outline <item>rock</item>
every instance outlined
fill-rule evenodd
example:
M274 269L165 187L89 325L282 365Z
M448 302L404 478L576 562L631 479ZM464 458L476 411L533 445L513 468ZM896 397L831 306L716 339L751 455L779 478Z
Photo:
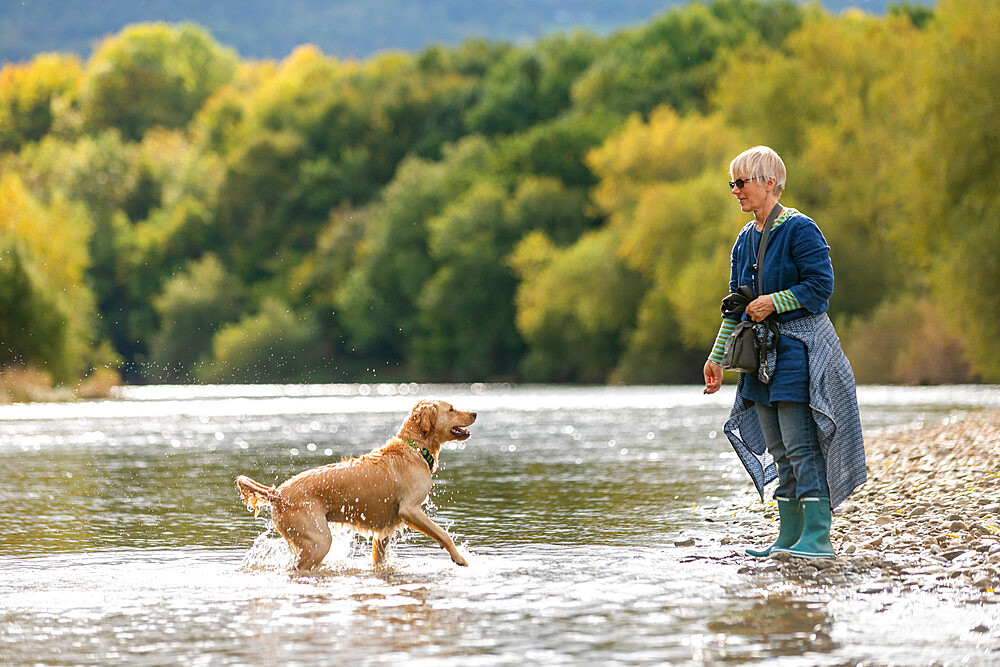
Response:
M959 531L967 530L968 528L967 524L962 521L956 520L951 522L948 526L949 529L956 532Z
M948 560L952 561L966 553L967 553L965 549L953 549L955 550L944 551L941 555Z
M687 547L692 546L696 543L694 538L685 538L687 539L675 540L674 542L674 546L679 547Z
M985 591L993 588L992 578L988 576L979 576L973 580L972 585L974 587L981 591Z
M893 518L888 516L881 516L876 519L874 523L877 525L884 525L889 524L893 522Z
M720 541L720 545L728 545L732 543L732 538L728 536L724 536Z
M859 589L859 593L868 594L879 593L888 591L892 589L892 584L889 582L876 582L860 587Z
M857 549L856 545L850 542L848 542L843 545L842 552L848 555L855 553L856 549Z

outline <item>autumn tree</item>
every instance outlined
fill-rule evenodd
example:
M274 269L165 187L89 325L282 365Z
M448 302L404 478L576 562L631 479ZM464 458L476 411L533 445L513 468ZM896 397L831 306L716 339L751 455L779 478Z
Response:
M26 143L39 141L48 134L57 129L57 122L61 121L65 124L61 129L66 131L77 98L82 77L82 68L78 57L73 55L42 54L26 64L5 64L0 71L0 151L17 151Z

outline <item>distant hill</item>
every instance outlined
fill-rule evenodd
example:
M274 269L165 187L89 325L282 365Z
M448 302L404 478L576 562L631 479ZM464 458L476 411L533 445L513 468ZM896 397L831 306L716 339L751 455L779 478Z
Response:
M551 32L579 27L604 34L616 29L641 22L687 0L435 0L209 0L0 0L0 61L22 61L47 51L75 52L88 57L95 42L129 24L149 21L194 22L210 30L217 41L235 48L244 58L281 59L299 44L313 43L326 53L340 57L363 59L378 51L393 49L416 51L432 43L456 44L467 38L484 37L492 40L529 41ZM884 13L891 0L826 0L821 4L834 13L852 5L872 13Z

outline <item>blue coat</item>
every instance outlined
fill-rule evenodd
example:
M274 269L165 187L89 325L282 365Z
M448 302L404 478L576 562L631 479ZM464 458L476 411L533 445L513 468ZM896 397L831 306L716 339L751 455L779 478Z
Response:
M753 265L761 235L752 220L741 230L732 249L730 291L734 293L739 285L751 285L757 294L769 294L788 289L798 300L802 308L777 314L778 322L786 322L803 316L820 314L827 311L834 284L834 275L827 242L815 221L793 209L786 209L778 219L784 221L771 230L765 254L762 275L763 289L759 289ZM742 383L741 395L748 400L766 405L776 401L790 401L809 402L809 368L807 351L803 342L788 336L780 336L775 368L770 384L761 383L754 374L747 374Z

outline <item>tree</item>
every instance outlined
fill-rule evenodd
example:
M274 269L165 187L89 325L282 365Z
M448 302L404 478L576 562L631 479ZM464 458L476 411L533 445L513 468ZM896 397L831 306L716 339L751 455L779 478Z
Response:
M206 382L269 383L274 382L307 382L327 378L330 364L326 361L326 352L319 343L318 327L312 316L294 312L278 299L268 298L262 304L258 314L243 317L239 322L222 327L212 338L212 363L197 368L196 374L199 379Z
M918 89L926 92L926 100L919 108L924 133L915 153L913 179L905 181L912 196L906 217L897 226L895 238L919 265L929 270L933 291L944 309L953 332L964 342L970 363L985 381L1000 382L1000 363L993 348L1000 337L1000 297L992 287L1000 283L1000 234L996 233L1000 210L994 187L1000 180L1000 135L994 119L1000 115L1000 104L995 91L1000 82L1000 45L988 27L1000 20L1000 5L972 0L946 0L939 5L934 21L928 25L928 44L915 62L920 73Z
M76 101L82 76L82 67L76 55L44 54L34 58L28 65L6 64L0 70L0 151L17 151L26 143L38 141L55 129L60 116L66 116Z
M84 276L87 265L86 240L91 228L80 206L72 205L60 197L46 206L29 194L18 175L4 175L0 182L0 287L0 366L13 363L37 365L49 370L58 381L65 382L74 379L87 370L88 352L91 346L94 309L92 297L85 285Z
M638 272L652 286L659 286L656 301L668 300L677 319L672 325L686 346L698 348L708 345L719 324L718 304L728 288L728 252L741 225L740 215L725 184L727 161L738 152L739 142L734 132L723 125L721 118L692 115L682 118L665 106L654 112L646 123L636 116L587 159L602 180L592 193L596 204L605 212L620 241L619 251L626 264Z
M624 349L642 290L642 280L621 261L617 252L618 240L614 230L604 229L587 233L569 248L559 249L541 232L531 233L523 239L509 260L521 281L516 292L516 323L529 348L521 364L525 375L530 380L588 382L607 382Z
M414 333L409 356L414 368L432 380L481 380L515 373L522 343L515 328L512 301L515 285L514 279L503 261L518 235L506 210L507 191L497 184L482 182L476 184L428 222L428 250L436 271L427 281L416 300L418 329Z
M499 169L509 173L514 179L527 174L556 177L568 187L589 187L595 183L595 178L585 163L584 158L588 152L602 143L621 121L619 117L602 111L589 114L569 113L552 120L539 123L524 131L502 138L497 143Z
M719 67L717 55L748 40L757 42L763 35L772 43L778 42L796 27L801 18L801 12L796 3L786 0L765 3L758 0L716 0L710 4L694 3L672 9L637 28L621 31L610 39L602 55L574 85L572 95L578 108L588 110L603 108L622 114L637 112L644 115L661 105L668 105L680 111L707 111L708 94L725 70Z
M117 128L128 140L139 140L146 131L155 126L173 129L184 127L213 92L233 79L238 58L234 52L215 43L207 32L192 24L182 24L176 27L160 23L131 25L117 35L106 38L96 49L86 68L81 93L81 107L86 122L95 129Z
M161 293L152 302L161 324L149 342L150 358L155 368L155 374L147 372L147 377L162 382L190 382L195 378L197 368L209 359L212 348L212 337L221 327L238 319L244 307L243 287L222 265L214 255L207 255L188 265L187 269L166 283Z
M479 99L465 114L466 125L470 131L486 135L507 134L524 130L539 122L557 117L571 106L570 90L577 77L588 68L600 52L601 39L583 31L565 35L558 35L541 40L528 48L515 49L508 52L486 73Z
M568 188L557 178L528 176L518 184L510 204L511 225L522 234L531 231L543 231L556 245L567 246L574 242L585 232L595 226L595 222L587 216L587 210L591 203L582 188Z
M348 351L397 364L405 359L410 337L418 330L417 303L425 283L435 271L435 264L429 255L427 221L441 212L447 204L467 190L471 184L492 172L490 146L480 137L471 137L445 150L443 160L436 163L414 158L405 160L391 183L386 187L380 200L370 207L371 222L359 247L357 260L337 291L335 299L339 321L343 325Z

